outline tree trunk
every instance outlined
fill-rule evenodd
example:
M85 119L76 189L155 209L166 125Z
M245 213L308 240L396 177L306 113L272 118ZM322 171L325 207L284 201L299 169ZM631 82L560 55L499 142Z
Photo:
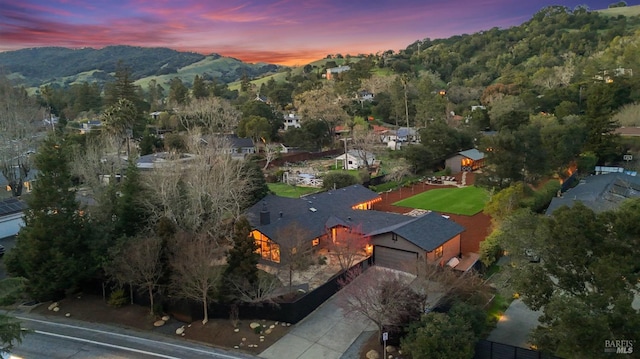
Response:
M133 288L132 284L129 284L130 296L130 304L134 305L133 289Z
M204 318L202 322L204 326L208 321L208 309L207 296L205 292L203 295L203 302Z
M151 285L148 286L148 290L150 301L150 315L153 315L154 313L154 303L153 286Z

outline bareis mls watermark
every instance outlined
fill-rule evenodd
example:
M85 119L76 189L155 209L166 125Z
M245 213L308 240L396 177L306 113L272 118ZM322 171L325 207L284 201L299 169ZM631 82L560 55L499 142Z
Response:
M605 340L604 345L604 352L607 353L628 354L632 354L634 350L634 340Z

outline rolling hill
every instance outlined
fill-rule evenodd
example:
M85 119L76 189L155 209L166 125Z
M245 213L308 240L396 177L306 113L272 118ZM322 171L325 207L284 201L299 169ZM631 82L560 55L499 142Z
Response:
M74 49L54 47L30 48L0 53L0 71L27 87L37 87L47 84L65 86L80 82L95 82L102 83L110 81L119 61L130 68L134 79L142 86L154 78L160 84L168 83L175 76L190 84L196 74L213 78L226 83L237 81L244 75L253 78L278 71L281 66L269 64L249 64L233 58L212 54L207 56L190 52L182 52L166 48L150 48L127 46L109 46L101 49L86 48Z

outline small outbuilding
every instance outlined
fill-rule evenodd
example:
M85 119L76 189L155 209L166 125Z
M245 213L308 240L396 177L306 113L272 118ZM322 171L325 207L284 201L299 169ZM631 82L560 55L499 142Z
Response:
M462 151L445 160L446 167L450 168L452 174L463 172L471 172L479 169L484 166L484 161L485 157L484 153L476 149L471 149Z

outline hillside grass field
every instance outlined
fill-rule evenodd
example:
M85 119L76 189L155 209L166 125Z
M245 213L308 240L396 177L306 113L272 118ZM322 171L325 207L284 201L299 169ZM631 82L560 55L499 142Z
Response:
M459 188L446 188L430 190L392 204L398 206L428 210L439 212L464 215L470 216L479 213L484 207L488 199L488 193L483 189L473 186Z
M628 6L596 10L599 14L607 16L617 16L621 15L628 16L635 16L640 15L640 5L636 5L634 6Z
M283 183L267 183L269 190L278 196L292 198L299 198L300 196L320 191L321 189L318 188L294 186Z

